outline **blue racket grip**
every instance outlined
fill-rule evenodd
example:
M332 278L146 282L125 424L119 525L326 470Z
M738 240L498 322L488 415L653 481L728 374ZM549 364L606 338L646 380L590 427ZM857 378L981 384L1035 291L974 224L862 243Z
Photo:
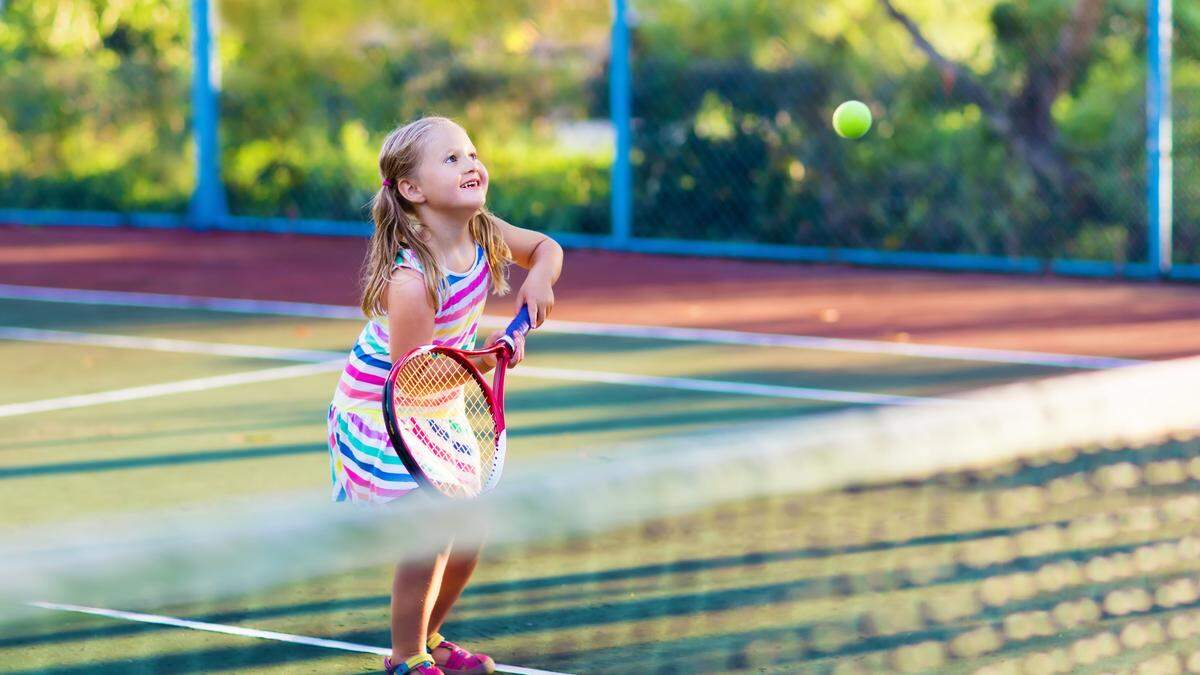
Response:
M522 306L521 310L517 313L516 317L512 320L505 330L505 334L499 341L504 343L509 347L510 351L515 349L515 345L514 338L519 335L525 335L531 328L531 321L528 309L528 306Z

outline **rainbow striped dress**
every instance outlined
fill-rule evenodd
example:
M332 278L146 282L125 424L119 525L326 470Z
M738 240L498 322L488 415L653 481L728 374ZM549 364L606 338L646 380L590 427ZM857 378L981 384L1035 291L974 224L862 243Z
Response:
M391 368L387 317L375 317L367 322L349 355L328 412L328 437L334 500L374 503L388 502L413 490L417 485L402 463L392 446L383 419L382 405L384 381ZM433 343L465 349L474 348L478 324L490 286L488 263L482 247L477 245L475 260L470 269L463 273L446 271L440 306L435 315ZM396 268L409 268L424 273L420 261L405 248L396 259Z

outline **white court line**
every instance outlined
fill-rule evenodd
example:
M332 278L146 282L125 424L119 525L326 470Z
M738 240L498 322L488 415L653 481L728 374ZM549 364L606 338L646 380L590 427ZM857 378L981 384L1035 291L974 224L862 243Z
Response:
M759 346L903 356L910 357L1084 369L1108 369L1136 365L1145 361L1120 358L926 344L864 340L679 327L612 324L566 321L549 321L540 329L576 334L684 341L749 346ZM507 326L507 320L495 317L486 317L481 323L494 328Z
M875 405L911 405L935 402L946 403L959 403L952 399L896 395L849 391L684 378L654 376L598 371L540 367L520 365L512 371L512 375L557 380L580 381L639 386L755 396Z
M521 365L512 371L512 376L576 382L588 382L767 397L874 405L908 405L932 402L950 402L950 399L898 395L688 378L653 376L605 371L570 369ZM328 351L279 349L271 347L201 342L156 338L34 329L0 327L0 339L92 345L162 351L310 362L338 360L340 353ZM0 417L4 416L4 406L0 406Z
M106 291L0 284L0 298L98 305L128 306L173 309L198 309L233 313L278 315L341 319L363 319L362 311L356 307L310 303L240 299L134 292Z
M0 339L5 340L48 342L67 344L82 344L106 347L141 349L155 351L306 362L317 362L330 360L345 356L337 352L280 348L262 346L204 342L141 336L133 336L0 326Z
M27 402L0 405L0 418L111 403L143 399L169 394L201 391L224 387L292 378L344 369L344 359L313 364L298 365L173 382Z
M552 320L538 330L575 334L639 338L753 346L765 346L941 359L1083 369L1105 369L1135 365L1143 360L1027 351L964 347L708 329L563 321ZM354 307L324 304L223 298L147 293L84 290L0 284L0 298L85 304L207 310L237 313L342 319L363 319L360 310ZM502 327L508 323L506 318L487 316L480 322L488 327Z
M34 601L26 604L43 609L87 614L128 621L170 626L237 636L264 639L338 650L387 656L391 653L390 649L335 640L278 632L181 619L173 617L40 601ZM496 664L497 671L519 675L565 675L569 674L500 664Z

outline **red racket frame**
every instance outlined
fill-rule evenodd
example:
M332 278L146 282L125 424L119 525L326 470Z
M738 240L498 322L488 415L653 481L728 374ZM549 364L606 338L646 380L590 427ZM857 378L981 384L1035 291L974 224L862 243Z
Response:
M393 406L395 382L401 369L413 357L430 353L443 355L456 361L475 381L483 392L493 420L496 443L495 453L499 460L493 485L499 481L499 474L503 472L506 450L506 427L503 405L505 372L514 353L514 340L516 336L525 334L531 327L527 308L523 307L505 331L505 335L493 346L478 350L467 350L435 345L427 345L412 349L393 365L384 385L383 406L385 425L393 446L405 467L421 487L427 488L424 492L433 493L446 498L455 498L439 490L424 472L405 444ZM478 368L472 362L470 358L495 354L497 361L492 383L488 383ZM489 489L485 484L483 493Z

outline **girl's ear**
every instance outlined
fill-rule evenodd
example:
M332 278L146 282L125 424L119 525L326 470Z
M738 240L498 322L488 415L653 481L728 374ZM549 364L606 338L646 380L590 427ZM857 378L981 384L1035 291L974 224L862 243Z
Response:
M411 203L424 203L426 199L421 190L415 183L408 179L401 179L396 187L399 192L405 199Z

